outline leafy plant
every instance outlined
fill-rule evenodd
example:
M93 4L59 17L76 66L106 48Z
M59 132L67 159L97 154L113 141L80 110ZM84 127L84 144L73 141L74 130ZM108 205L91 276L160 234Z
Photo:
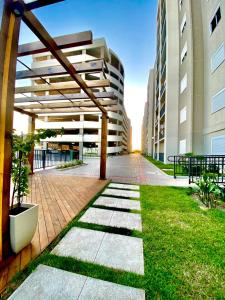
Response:
M210 208L216 207L218 198L220 197L220 193L221 193L219 186L215 183L215 174L208 173L204 173L199 180L196 181L197 189L197 194L198 196L200 201L205 205Z
M84 162L81 160L71 160L73 161L66 162L63 164L58 165L57 168L58 169L62 169L69 168L75 166L80 165Z
M14 185L13 190L11 202L11 210L13 207L15 198L17 201L16 207L21 207L22 201L24 196L28 195L29 191L29 182L28 184L29 178L30 169L29 162L29 156L33 148L35 143L39 143L41 140L52 137L56 137L60 132L62 135L62 130L40 129L34 134L18 135L14 133L12 135L12 167L11 171L12 181Z

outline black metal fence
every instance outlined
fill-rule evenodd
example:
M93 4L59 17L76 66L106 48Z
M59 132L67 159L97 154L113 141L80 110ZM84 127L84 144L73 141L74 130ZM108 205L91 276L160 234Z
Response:
M174 178L180 175L185 176L185 175L189 177L189 183L195 182L202 174L207 173L213 173L215 176L215 182L220 183L225 183L225 155L205 155L191 156L179 155L177 156L169 156L167 160L174 164Z
M79 159L79 153L78 151L68 150L63 151L53 150L34 150L34 169L44 169L50 167L56 166L64 162L70 161L74 159Z

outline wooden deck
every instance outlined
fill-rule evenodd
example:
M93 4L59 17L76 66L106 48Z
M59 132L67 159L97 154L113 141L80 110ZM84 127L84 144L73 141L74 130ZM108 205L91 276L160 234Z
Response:
M30 194L26 201L32 203L39 203L39 217L37 230L31 244L25 248L17 255L13 258L9 265L0 271L0 292L4 289L7 284L17 272L25 268L29 262L40 254L54 239L62 230L89 202L102 188L106 185L107 181L101 181L94 178L81 178L76 176L64 175L65 174L59 175L41 172L36 174L31 177L30 187Z

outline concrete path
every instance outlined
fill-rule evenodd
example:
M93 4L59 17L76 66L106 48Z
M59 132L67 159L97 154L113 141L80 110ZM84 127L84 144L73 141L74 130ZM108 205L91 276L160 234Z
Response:
M175 179L173 177L166 174L155 166L142 156L138 154L131 154L127 155L108 157L107 162L107 178L112 180L114 182L137 184L144 185L142 184L152 185L175 186L188 186L188 179L181 178ZM86 158L85 161L88 164L77 168L63 171L51 170L51 172L63 172L63 174L68 174L78 176L95 177L99 177L99 166L100 162L99 158Z
M84 300L145 300L145 294L144 290L95 279L85 276L42 265L39 265L37 268L12 295L9 299L12 300L34 300L32 299L47 300L75 299ZM67 257L72 257L79 260L96 264L117 270L135 273L139 275L144 275L144 266L143 239L120 234L115 234L102 231L76 227L73 227L56 246L52 251L52 254ZM98 224L112 227L116 227L142 231L141 214L128 212L118 211L111 209L105 209L90 207L78 221L93 224ZM113 199L117 201L117 206L120 201L126 206L128 201L133 204L141 201L117 198L118 196L129 197L131 196L140 197L139 186L132 186L132 190L130 190L131 186L123 185L111 184L109 189L111 196L107 198L114 204ZM103 201L107 196L100 196Z

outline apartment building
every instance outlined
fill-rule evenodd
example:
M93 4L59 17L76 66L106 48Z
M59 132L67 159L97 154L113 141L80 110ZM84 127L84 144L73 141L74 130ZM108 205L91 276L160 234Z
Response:
M153 149L152 153L155 159L167 162L168 156L192 152L196 154L225 154L225 47L225 0L171 0L159 0L157 18L157 50L155 67L154 90L155 94L153 104L154 108L151 119L153 120L152 127L153 134L152 145Z
M124 69L122 63L116 54L112 50L108 48L104 38L94 40L93 44L86 46L77 47L63 50L67 56L71 63L80 63L94 61L100 59L104 59L108 70L106 76L110 81L110 87L99 88L95 88L93 92L113 92L118 100L118 111L109 111L108 114L109 119L108 124L108 144L107 153L113 155L123 153L131 152L131 124L126 112L124 105ZM63 127L64 131L63 135L48 139L43 143L43 147L68 150L70 149L79 150L80 158L85 154L100 155L101 127L101 112L85 112L81 110L80 112L52 113L39 114L39 120L43 121L36 124L36 128L44 128L59 129ZM33 58L32 68L37 68L57 65L57 61L53 58L51 54L35 54ZM100 73L98 73L80 75L86 80L93 80L104 79ZM63 82L69 79L61 76L55 76L48 79L49 83ZM46 92L44 93L36 93L37 96L49 95L53 93ZM44 83L41 80L35 80L34 84Z
M153 123L152 125L153 120L152 116L153 112L154 100L154 69L151 69L149 73L148 85L147 92L147 100L145 104L143 121L142 122L142 153L149 155L152 155L153 149L152 145L153 145L152 141L153 135Z

